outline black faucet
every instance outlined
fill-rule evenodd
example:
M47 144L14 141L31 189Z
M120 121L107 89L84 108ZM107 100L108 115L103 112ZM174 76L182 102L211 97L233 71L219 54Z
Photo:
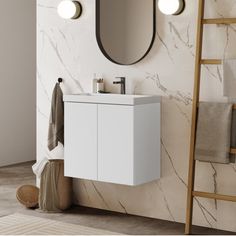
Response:
M119 93L124 94L126 94L126 78L124 77L117 77L115 78L120 78L120 81L114 81L113 84L120 84L121 86L121 92Z

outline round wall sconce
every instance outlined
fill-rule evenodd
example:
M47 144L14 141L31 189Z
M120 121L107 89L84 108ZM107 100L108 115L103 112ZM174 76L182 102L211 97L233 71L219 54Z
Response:
M163 14L170 15L178 15L182 13L185 7L185 1L183 0L158 0L158 5L159 9Z
M79 18L82 13L82 7L80 3L76 1L66 0L64 0L60 2L57 9L59 16L65 19L75 19Z

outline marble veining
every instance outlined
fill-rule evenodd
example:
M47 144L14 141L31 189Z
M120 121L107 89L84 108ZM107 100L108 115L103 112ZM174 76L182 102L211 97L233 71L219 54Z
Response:
M165 16L157 11L157 31L154 46L146 58L137 64L130 66L122 66L114 64L107 60L100 51L95 39L95 0L81 0L83 11L82 17L75 21L65 20L58 17L56 8L60 0L37 0L38 21L37 32L38 41L37 46L38 55L37 66L37 159L43 158L48 152L46 147L48 124L50 109L51 92L58 77L65 78L62 87L65 94L80 92L91 92L93 75L102 76L105 80L107 90L117 93L119 89L111 83L116 76L127 76L127 93L142 94L155 94L163 96L162 105L162 136L161 140L162 152L162 176L160 180L139 186L132 187L85 180L74 180L75 203L82 205L126 213L180 222L185 222L187 179L189 145L194 67L197 6L197 0L188 0L185 11L179 16ZM196 185L197 190L236 195L236 164L227 165L197 162ZM194 198L194 224L215 228L236 231L236 226L233 220L236 216L236 204L198 198ZM234 25L205 26L203 53L203 58L236 58L236 29ZM222 66L213 66L205 65L202 69L201 100L212 101L225 101L222 95ZM206 0L206 17L236 17L236 5L235 0Z

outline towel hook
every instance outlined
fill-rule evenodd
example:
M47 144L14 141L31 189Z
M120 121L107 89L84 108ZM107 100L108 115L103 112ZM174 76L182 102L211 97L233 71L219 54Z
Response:
M63 79L62 78L58 78L58 82L59 84L63 82Z

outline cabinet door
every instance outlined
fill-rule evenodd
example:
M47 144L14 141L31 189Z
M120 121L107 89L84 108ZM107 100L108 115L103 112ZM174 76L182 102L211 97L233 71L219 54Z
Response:
M115 105L98 105L98 181L110 182L120 184L133 185L133 106Z
M97 180L97 104L71 103L67 102L65 105L65 175L67 176L86 179Z

